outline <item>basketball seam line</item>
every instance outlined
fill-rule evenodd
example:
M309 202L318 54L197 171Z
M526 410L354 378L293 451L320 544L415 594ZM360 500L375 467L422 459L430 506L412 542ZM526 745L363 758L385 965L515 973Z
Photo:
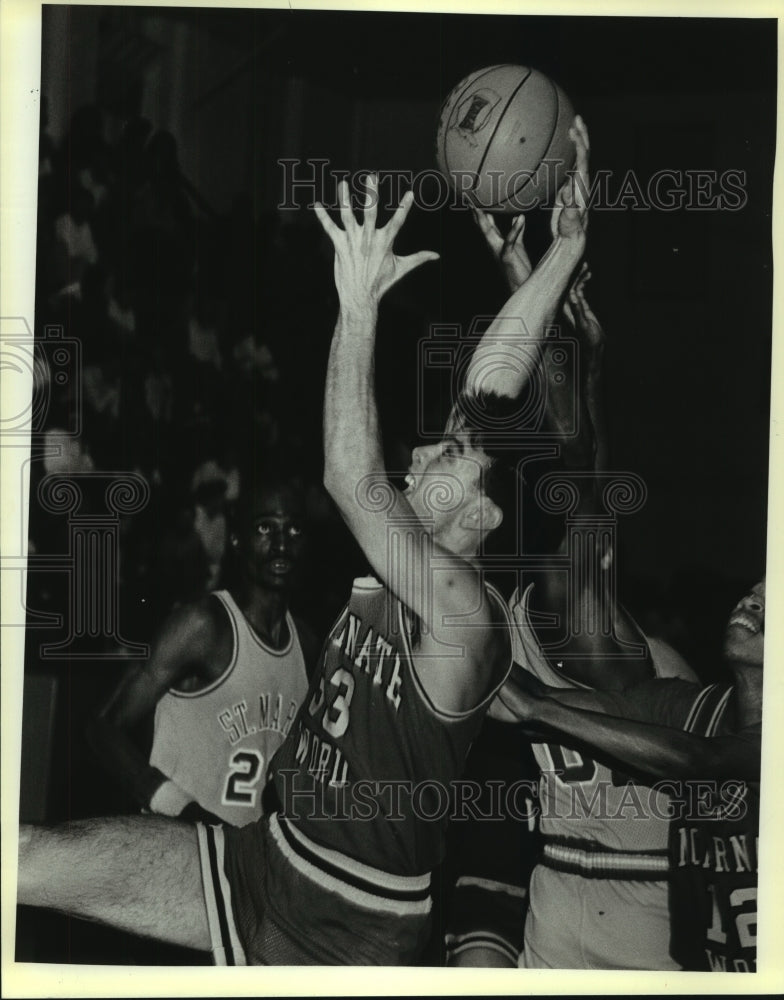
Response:
M560 112L560 100L558 94L558 90L554 83L547 78L553 88L556 102L555 116L550 136L545 147L545 152L549 151L550 143L551 143L559 120ZM514 198L531 180L530 175L503 200L508 201ZM489 211L499 206L503 203L499 201L490 206L485 210ZM536 169L537 171L541 165L542 161L541 159Z
M489 152L497 132L509 106L516 96L519 90L532 74L532 70L529 68L527 75L521 80L508 99L502 111L498 117L497 121L480 161L476 171L477 177L481 172L486 158Z
M466 91L479 80L495 69L504 64L488 67L477 76L464 86L459 95L455 98L455 102L444 129L442 144L445 169L447 173L451 172L449 168L446 144L446 134L451 126L451 121ZM439 117L439 122L450 96L449 93L441 106Z
M450 114L448 123L444 130L443 147L444 163L447 174L452 173L448 160L446 138L446 134L451 126L451 120L457 110L464 95L469 88L474 85L482 78L491 72L506 66L510 66L515 64L498 64L487 68L482 72L473 80L465 86L456 100L452 113ZM526 77L518 86L522 85L528 77ZM490 141L491 143L495 133L495 129ZM530 76L531 70L529 67L528 74ZM497 129L500 119L495 128ZM478 176L479 170L476 171ZM506 108L502 114L505 112Z

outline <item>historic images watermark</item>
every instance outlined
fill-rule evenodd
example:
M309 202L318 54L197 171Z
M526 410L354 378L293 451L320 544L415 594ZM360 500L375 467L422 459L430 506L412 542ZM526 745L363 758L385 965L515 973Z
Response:
M541 781L522 779L513 782L491 779L483 782L461 779L446 784L430 778L419 781L352 779L343 771L322 765L319 739L310 733L311 740L301 736L297 754L307 773L282 768L278 773L285 789L282 798L288 810L300 817L370 823L381 818L390 822L409 822L413 818L427 822L479 820L485 822L499 822L511 818L533 826L538 819L583 822L649 822L651 818L682 821L742 819L746 813L745 782L736 779L687 781L665 779L644 786L620 774L609 780L597 780L586 784L569 781L562 770L541 770ZM555 794L556 783L567 790L566 794Z
M119 619L120 520L145 508L151 491L144 477L134 472L74 468L74 458L83 429L83 364L81 342L59 326L46 326L38 337L20 316L0 320L0 363L8 376L0 426L0 446L4 449L30 447L30 466L43 464L45 474L32 477L38 482L31 500L36 509L49 517L65 519L61 551L40 551L26 545L24 511L16 528L12 544L2 553L2 570L19 574L20 622L66 634L56 642L42 642L37 652L41 660L110 659L148 656L149 645L124 640ZM60 613L54 614L28 606L25 585L29 575L39 572L63 574L67 580L68 601ZM25 481L31 469L19 462L18 496L26 496ZM104 640L100 651L96 651L96 639Z
M588 188L581 190L590 211L672 212L682 210L701 212L720 210L734 212L742 210L748 202L746 170L682 169L664 168L645 175L631 169L620 175L606 169L594 171ZM277 206L278 210L293 211L311 207L318 201L329 209L338 209L337 188L340 181L347 181L352 196L360 205L365 203L367 171L353 172L332 167L329 158L289 158L277 159L280 170L280 196ZM478 184L478 175L470 171L452 171L452 183L438 170L434 168L417 171L398 169L377 171L377 205L393 212L406 191L412 190L416 207L426 211L439 211L445 208L466 209L472 205L471 193ZM492 204L506 203L510 212L524 212L539 204L552 208L552 203L540 202L527 195L524 182L534 174L530 171L505 172L489 170L483 173L483 180L489 181ZM561 160L543 160L536 173L544 168L549 179L547 190L556 191L555 180ZM581 178L576 174L576 184L583 186Z

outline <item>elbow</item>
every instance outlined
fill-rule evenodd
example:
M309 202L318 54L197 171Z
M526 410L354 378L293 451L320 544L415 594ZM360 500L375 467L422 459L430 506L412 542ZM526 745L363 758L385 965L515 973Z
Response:
M381 501L389 494L390 502L394 492L385 470L373 468L367 465L336 463L326 460L323 483L325 489L344 517L348 519L364 511L372 511L377 509Z

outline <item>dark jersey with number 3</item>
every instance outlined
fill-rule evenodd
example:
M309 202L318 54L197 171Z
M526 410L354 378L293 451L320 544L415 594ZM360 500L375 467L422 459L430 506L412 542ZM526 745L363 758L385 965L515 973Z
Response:
M276 788L286 816L314 842L376 868L398 875L424 875L441 861L445 828L450 810L451 783L462 775L468 750L479 729L487 705L505 679L505 671L479 707L461 714L442 711L432 703L418 678L411 651L416 624L406 607L373 577L355 579L349 603L327 638L316 675L290 735L274 761ZM492 592L499 611L506 608L500 596Z

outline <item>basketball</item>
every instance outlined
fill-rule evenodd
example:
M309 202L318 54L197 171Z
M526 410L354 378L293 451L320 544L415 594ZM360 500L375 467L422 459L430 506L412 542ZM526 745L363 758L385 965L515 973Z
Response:
M436 155L439 168L457 192L479 207L492 212L520 213L542 202L552 202L575 158L575 147L567 134L575 116L572 105L564 90L537 69L503 63L475 71L456 85L443 103L438 126Z

